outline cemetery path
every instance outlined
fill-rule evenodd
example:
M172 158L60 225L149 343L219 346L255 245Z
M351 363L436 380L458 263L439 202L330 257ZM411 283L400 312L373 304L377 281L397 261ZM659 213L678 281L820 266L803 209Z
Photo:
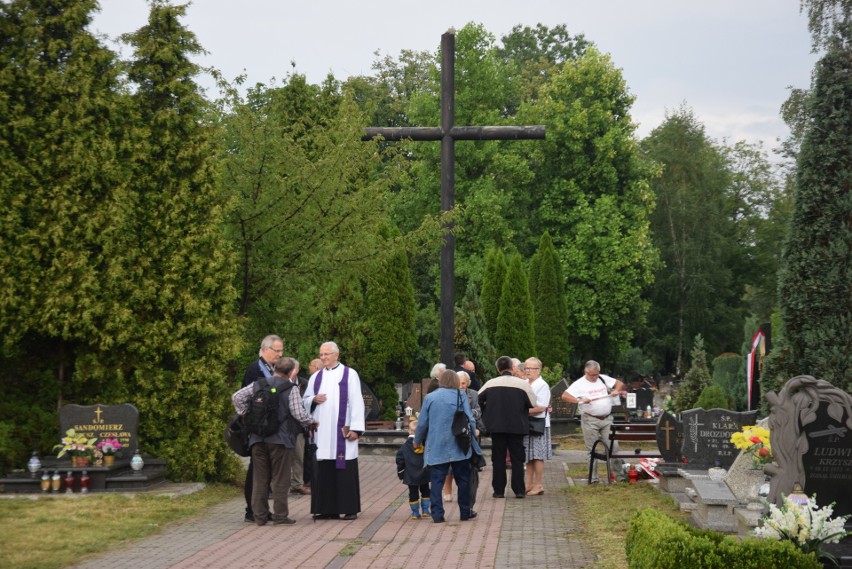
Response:
M563 464L583 462L580 451L555 451L554 459L545 463L545 494L524 499L497 499L491 497L491 465L481 473L476 505L477 520L461 523L455 502L448 504L445 523L408 519L407 488L397 479L393 456L360 456L359 461L363 510L356 521L312 520L309 513L310 497L290 495L290 516L298 521L292 526L254 526L243 522L244 501L240 498L220 504L202 516L173 525L158 534L109 553L93 557L73 569L101 569L106 566L127 569L196 569L273 567L339 569L393 569L422 564L444 568L594 568L596 557L576 535L580 524L568 507L567 497L560 491L567 483Z

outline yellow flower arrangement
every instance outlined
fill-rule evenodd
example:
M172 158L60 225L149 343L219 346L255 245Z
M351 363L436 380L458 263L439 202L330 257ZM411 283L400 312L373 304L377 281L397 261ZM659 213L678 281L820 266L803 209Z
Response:
M755 426L746 426L740 431L732 434L731 441L737 449L744 451L752 456L752 468L761 468L766 464L772 462L774 458L772 454L770 442L770 431L766 428Z
M61 449L56 458L60 458L67 453L72 456L92 455L94 448L93 446L98 438L88 438L82 434L77 434L73 428L66 430L66 436L61 439L61 443L54 446L54 450Z

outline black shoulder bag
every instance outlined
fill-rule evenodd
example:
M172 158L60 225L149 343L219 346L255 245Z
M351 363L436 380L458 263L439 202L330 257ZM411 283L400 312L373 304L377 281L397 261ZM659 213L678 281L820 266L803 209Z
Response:
M466 454L469 450L471 445L471 432L469 419L463 409L461 396L461 391L458 390L457 408L453 418L452 427L452 433L455 437L458 444L462 452Z

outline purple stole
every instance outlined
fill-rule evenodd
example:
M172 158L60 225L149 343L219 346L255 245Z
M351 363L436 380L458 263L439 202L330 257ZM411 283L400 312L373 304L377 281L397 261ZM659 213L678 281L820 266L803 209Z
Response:
M339 385L339 404L337 426L337 450L336 469L345 469L345 440L343 436L343 427L345 426L346 412L348 401L348 382L349 368L344 366L343 376ZM318 394L321 385L324 368L319 372L316 378L314 388L314 396Z

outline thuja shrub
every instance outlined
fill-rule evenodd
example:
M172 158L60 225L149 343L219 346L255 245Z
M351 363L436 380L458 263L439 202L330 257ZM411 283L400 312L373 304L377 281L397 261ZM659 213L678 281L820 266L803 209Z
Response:
M819 569L823 566L810 554L805 554L788 542L751 539L740 541L735 537L712 531L696 529L655 510L645 509L636 512L630 522L626 543L626 554L629 569L679 569L686 566L695 569L764 569L768 567L778 567L802 569Z

